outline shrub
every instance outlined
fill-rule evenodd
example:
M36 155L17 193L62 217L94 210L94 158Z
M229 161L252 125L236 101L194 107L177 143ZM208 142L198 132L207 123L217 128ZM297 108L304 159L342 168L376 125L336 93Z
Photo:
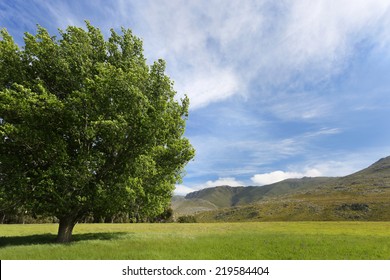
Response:
M191 215L185 215L187 216L182 216L178 217L177 222L180 223L195 223L197 222L195 216Z

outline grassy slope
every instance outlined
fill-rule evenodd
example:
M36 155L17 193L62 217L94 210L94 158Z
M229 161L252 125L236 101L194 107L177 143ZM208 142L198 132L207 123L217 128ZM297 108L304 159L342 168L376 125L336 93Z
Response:
M0 259L180 259L390 259L390 222L273 222L266 223L163 224L78 224L75 229L75 243L68 245L61 245L53 243L57 226L53 224L37 225L0 225Z
M246 188L242 187L219 186L212 188L206 188L199 191L190 193L185 197L187 201L196 200L206 200L218 207L228 207L232 206L233 200L236 195L242 192Z
M180 216L193 214L194 213L198 212L209 211L218 209L218 207L212 203L206 200L200 199L195 199L187 200L183 197L179 196L174 196L171 202L175 210L175 215L174 215L176 218Z

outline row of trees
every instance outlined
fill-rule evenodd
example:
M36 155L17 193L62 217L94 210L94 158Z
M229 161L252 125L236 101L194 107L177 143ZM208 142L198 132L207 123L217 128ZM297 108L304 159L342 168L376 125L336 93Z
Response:
M188 140L183 136L188 115L189 100L187 96L178 102L173 83L165 73L165 62L161 59L148 66L143 55L142 41L125 28L120 35L113 30L106 41L101 31L87 22L86 29L70 26L65 31L59 30L59 38L50 35L46 29L39 26L35 35L24 33L24 47L20 48L4 28L0 35L0 212L21 209L32 215L54 216L59 220L58 242L69 242L76 223L88 217L108 217L123 213L134 213L136 208L148 217L156 217L167 210L175 183L181 181L184 166L194 157L194 150Z
M156 216L151 217L146 215L142 211L138 212L119 212L114 215L106 216L96 216L92 213L88 216L84 217L77 222L82 223L146 223L144 222L153 223L158 223L173 222L177 220L174 217L172 208L168 207L160 214ZM60 221L54 216L48 216L36 215L20 208L18 209L7 209L0 212L0 224L26 224L57 223Z

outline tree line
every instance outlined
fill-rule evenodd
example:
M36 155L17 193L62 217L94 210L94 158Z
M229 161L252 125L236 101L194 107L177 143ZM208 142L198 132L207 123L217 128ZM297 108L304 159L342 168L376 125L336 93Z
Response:
M168 207L160 214L156 216L146 216L141 212L120 212L113 215L100 216L96 216L93 214L86 216L78 221L80 223L165 223L170 222L181 221L183 217L174 218L173 211L172 207ZM20 209L7 209L0 212L0 224L30 224L53 223L60 223L57 217L53 216L35 215L34 213L30 213L26 210Z

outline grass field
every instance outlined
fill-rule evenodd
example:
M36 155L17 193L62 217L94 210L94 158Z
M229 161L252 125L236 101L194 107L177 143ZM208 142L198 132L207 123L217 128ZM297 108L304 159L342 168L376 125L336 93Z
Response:
M390 260L390 222L256 222L251 223L241 223L153 224L77 224L74 231L74 242L67 245L58 244L54 243L57 229L57 224L25 225L0 225L0 259L128 259L132 260L139 259L167 260L180 259L186 260L193 259L238 259L242 260L259 259L271 259L282 260L291 259L300 260L309 259L314 260L323 259L350 260L377 259Z

